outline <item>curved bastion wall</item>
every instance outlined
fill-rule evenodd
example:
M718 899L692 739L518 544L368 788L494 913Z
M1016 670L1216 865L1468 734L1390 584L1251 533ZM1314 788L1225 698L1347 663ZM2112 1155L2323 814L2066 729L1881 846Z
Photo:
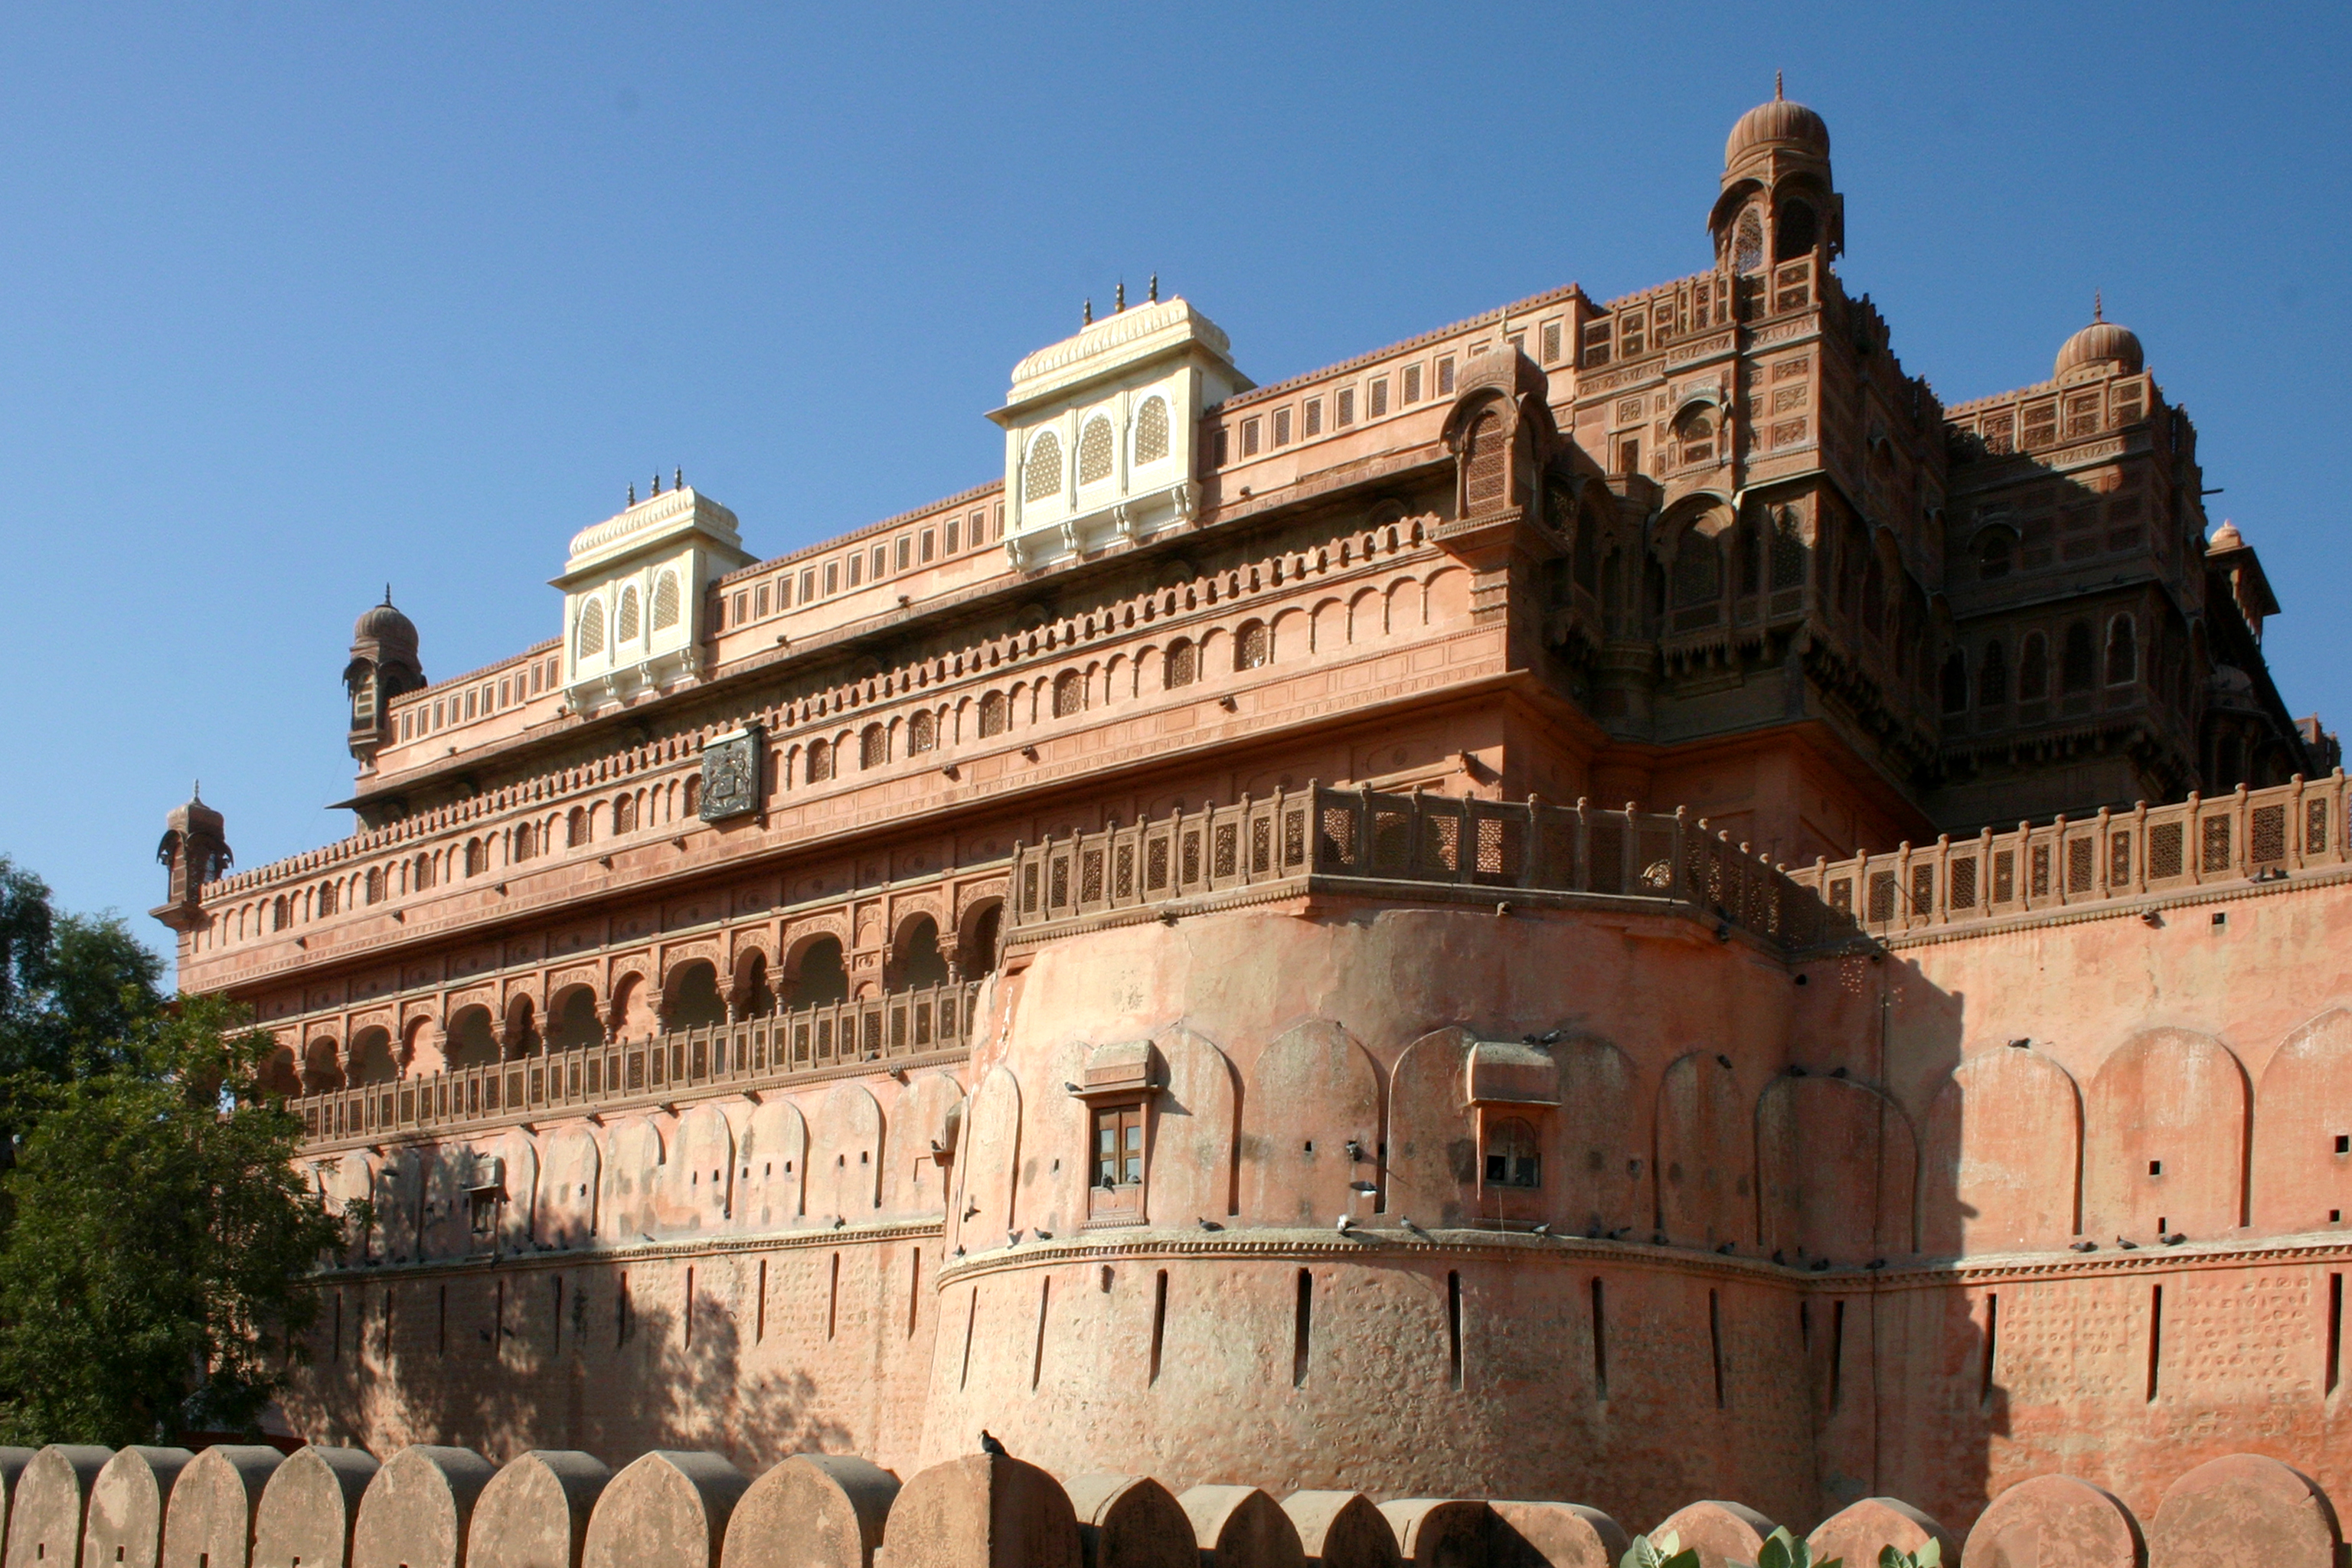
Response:
M2179 1465L2250 1446L2335 1475L2348 1165L2332 1121L2352 1100L2352 982L2339 942L2352 887L2237 883L2156 915L2125 910L1792 958L1692 911L1617 899L1577 909L1288 891L1220 912L1143 916L1011 946L965 1058L772 1090L722 1092L334 1157L415 1171L425 1224L325 1277L331 1304L289 1412L313 1436L523 1447L702 1445L761 1464L803 1447L864 1451L901 1470L960 1454L981 1426L1063 1473L1144 1469L1181 1486L1244 1478L1272 1487L1580 1497L1626 1519L1657 1516L1694 1495L1735 1496L1801 1524L1873 1492L1895 1492L1963 1527L2009 1484L2053 1469L2084 1475L2147 1510ZM488 1246L458 1221L478 1155L502 1150L503 1232ZM786 1147L802 1184L789 1199L766 1173ZM855 1167L865 1210L821 1192ZM1103 1125L1118 1134L1112 1183L1098 1184ZM1140 1137L1140 1166L1128 1181L1125 1111Z

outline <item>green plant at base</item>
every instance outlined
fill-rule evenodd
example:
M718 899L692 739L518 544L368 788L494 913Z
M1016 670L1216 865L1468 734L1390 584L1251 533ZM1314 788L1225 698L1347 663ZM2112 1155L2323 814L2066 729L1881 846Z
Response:
M1654 1539L1645 1535L1636 1535L1621 1559L1619 1568L1699 1568L1699 1556L1695 1549L1682 1549L1676 1532L1668 1531Z
M1841 1568L1843 1560L1838 1558L1814 1561L1809 1542L1794 1536L1786 1527L1777 1528L1762 1544L1755 1568Z

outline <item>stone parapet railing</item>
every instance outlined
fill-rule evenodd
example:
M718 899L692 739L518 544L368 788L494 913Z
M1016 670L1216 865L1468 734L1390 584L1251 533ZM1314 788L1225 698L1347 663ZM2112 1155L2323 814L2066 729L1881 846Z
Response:
M1896 938L2026 917L2043 919L2063 913L2342 869L2352 858L2345 844L2346 777L2340 769L2326 778L2231 794L2161 806L2145 805L1979 835L1801 868L1790 877L1874 937Z
M1307 789L1017 847L1009 904L1013 931L1034 936L1061 922L1161 909L1177 901L1256 891L1271 896L1314 889L1373 892L1412 887L1465 889L1633 901L1733 926L1787 953L1811 948L1851 931L1851 921L1826 908L1811 889L1685 812L1666 815L1427 795L1310 785Z
M1392 1568L1423 1563L1612 1568L1629 1548L1629 1531L1600 1508L1565 1501L1422 1496L1381 1502L1356 1489L1269 1490L1241 1482L1174 1489L1147 1476L1112 1473L1060 1478L1000 1449L922 1468L908 1479L856 1456L804 1453L746 1469L723 1454L671 1448L648 1451L617 1470L589 1453L536 1447L499 1464L461 1447L406 1447L381 1463L358 1447L211 1447L57 1446L0 1451L13 1479L8 1562L356 1565L447 1568L548 1562L550 1550L585 1568L690 1563L729 1568L790 1563L824 1568L951 1563L975 1568L1074 1568L1201 1562ZM2184 1469L2145 1521L2093 1480L2050 1473L2016 1482L1978 1512L1964 1550L1969 1563L2035 1563L2042 1568L2180 1568L2241 1561L2288 1568L2333 1568L2342 1546L2331 1500L2304 1472L2269 1457L2231 1453ZM1961 1542L1931 1515L1895 1498L1868 1497L1829 1515L1806 1536L1813 1560L1874 1565L1887 1549L1915 1562L1931 1543L1947 1564L1963 1562ZM1646 1527L1711 1563L1754 1563L1779 1525L1739 1502L1694 1501Z
M968 1048L979 984L947 983L930 987L778 1012L733 1022L597 1045L541 1052L497 1062L292 1098L287 1107L304 1121L307 1139L318 1143L491 1126L532 1114L574 1114L661 1103L686 1092L744 1090L775 1087L846 1068L888 1066Z

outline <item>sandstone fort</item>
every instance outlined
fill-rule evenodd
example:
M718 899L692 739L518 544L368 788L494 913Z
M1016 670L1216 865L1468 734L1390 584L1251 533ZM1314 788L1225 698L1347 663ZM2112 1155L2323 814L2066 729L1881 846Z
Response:
M1117 1510L1239 1563L1285 1530L1335 1563L1368 1514L1422 1562L1448 1531L1567 1563L1677 1514L1717 1568L1771 1528L1843 1521L1850 1562L1937 1534L1986 1563L2206 1562L2259 1539L2278 1561L2327 1562L2352 1462L2342 1319L2352 1193L2352 807L2333 736L2284 705L2261 651L2277 602L2249 538L2209 517L2199 432L2132 332L2095 310L2032 385L1947 405L1840 270L1845 216L1822 118L1778 96L1738 120L1715 192L1693 184L1693 274L1610 301L1570 285L1263 387L1200 303L1145 289L1017 363L1001 407L1002 476L814 548L759 560L727 507L669 473L570 539L539 646L439 680L391 596L359 617L348 658L351 837L267 867L235 868L221 813L191 799L162 843L182 987L238 998L273 1034L318 1185L373 1220L317 1277L324 1309L287 1405L313 1521L446 1493L432 1542L371 1546L363 1517L295 1562L443 1562L472 1531L484 1564L529 1487L559 1539L633 1562L583 1477L745 1563L723 1526L738 1501L829 1519L845 1561L944 1562L958 1521L1110 1561ZM50 1496L89 1496L104 1453L46 1450ZM201 1461L228 1515L266 1500L229 1450Z

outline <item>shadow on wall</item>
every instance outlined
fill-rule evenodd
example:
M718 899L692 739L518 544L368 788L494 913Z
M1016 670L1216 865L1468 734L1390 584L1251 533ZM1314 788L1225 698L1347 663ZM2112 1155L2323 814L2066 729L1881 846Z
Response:
M838 1450L853 1440L848 1429L820 1413L824 1393L803 1367L754 1364L755 1336L782 1331L783 1297L807 1301L813 1279L772 1280L756 1259L748 1282L721 1259L704 1259L698 1267L520 1272L510 1280L482 1279L478 1274L343 1289L328 1309L346 1315L339 1354L357 1359L359 1376L347 1384L320 1380L325 1404L311 1429L328 1433L410 1431L498 1455L550 1446L609 1451L619 1441L719 1452L739 1463L763 1467L795 1452ZM836 1253L810 1251L775 1255L814 1275L839 1269ZM752 1291L764 1282L772 1293L767 1321Z

